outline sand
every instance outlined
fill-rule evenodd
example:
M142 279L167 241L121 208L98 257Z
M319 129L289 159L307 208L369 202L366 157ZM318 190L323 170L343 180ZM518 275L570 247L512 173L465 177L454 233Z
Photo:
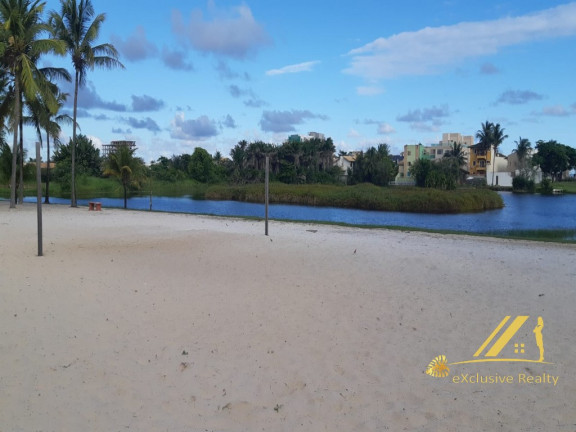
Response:
M100 213L66 206L44 206L44 257L37 257L35 204L9 209L7 201L0 203L0 431L387 431L576 431L576 350L574 332L576 321L576 247L531 242L271 221L269 236L265 236L263 221L104 209ZM497 362L450 365L450 376L437 379L424 373L430 360L445 354L449 362L472 360L475 352L505 316L530 316L496 359L513 357L514 342L525 343L523 358L539 359L532 323L541 315L546 363ZM484 378L512 377L513 382L468 382Z

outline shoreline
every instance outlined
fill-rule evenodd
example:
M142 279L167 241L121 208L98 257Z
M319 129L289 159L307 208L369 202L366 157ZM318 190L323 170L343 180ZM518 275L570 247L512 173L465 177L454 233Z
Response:
M575 420L572 408L576 403L576 348L572 342L576 247L570 245L387 230L371 230L327 225L274 222L265 237L263 221L112 209L92 213L85 208L44 207L44 257L36 257L36 204L21 205L11 210L0 201L0 339L1 385L0 424L8 430L216 430L220 431L259 430L431 430L464 431L507 429L572 431ZM448 378L434 378L424 373L430 360L443 353L450 362L469 359L504 315L543 316L546 360L554 365L535 364L527 369L504 363L452 366ZM454 384L452 377L478 374L486 376L544 375L558 377L557 384ZM527 351L521 358L534 358L532 325L517 332Z
M498 232L480 232L438 229L422 227L394 225L358 224L336 221L310 220L303 220L279 218L269 218L270 222L311 224L315 225L336 226L351 228L366 229L378 229L398 231L419 232L431 233L435 234L492 238L510 240L559 244L576 244L576 229L524 229L506 230L499 234ZM265 221L264 217L260 216L222 215L211 213L193 213L181 211L139 209L129 208L125 210L120 207L105 207L104 210L111 210L132 211L146 213L176 214L220 218L226 218L251 221ZM50 206L61 206L71 208L68 203L53 203L43 204L43 208ZM79 208L87 208L89 206L79 205ZM0 204L8 201L0 199ZM24 205L30 205L30 202L25 202ZM572 238L565 238L570 234ZM562 233L562 238L557 234Z

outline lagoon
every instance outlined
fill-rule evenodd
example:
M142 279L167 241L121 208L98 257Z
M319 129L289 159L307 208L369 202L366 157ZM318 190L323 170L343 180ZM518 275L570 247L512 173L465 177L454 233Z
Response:
M327 207L318 207L295 205L271 204L269 208L269 219L282 219L300 221L315 221L376 226L396 226L400 227L496 234L508 232L512 230L561 229L576 230L576 195L545 196L500 192L505 204L505 208L477 213L455 214L429 214L373 211ZM133 197L128 200L128 209L187 213L215 215L221 216L264 217L264 205L244 202L226 201L196 200L189 196L173 197L147 196L143 197ZM87 206L89 201L98 201L105 207L122 208L123 199L97 197L90 199L79 199L77 204ZM69 199L51 198L52 204L69 204ZM25 202L36 202L35 197L26 197Z

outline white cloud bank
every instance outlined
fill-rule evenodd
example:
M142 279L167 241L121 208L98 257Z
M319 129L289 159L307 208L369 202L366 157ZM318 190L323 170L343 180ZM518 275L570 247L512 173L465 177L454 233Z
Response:
M347 55L352 56L351 65L343 72L372 80L391 78L408 75L423 75L436 73L444 67L460 63L464 59L495 54L506 47L537 40L576 35L576 3L570 3L524 16L503 18L491 21L477 22L463 22L452 26L430 27L414 32L404 32L385 38L379 38L372 42L351 51Z

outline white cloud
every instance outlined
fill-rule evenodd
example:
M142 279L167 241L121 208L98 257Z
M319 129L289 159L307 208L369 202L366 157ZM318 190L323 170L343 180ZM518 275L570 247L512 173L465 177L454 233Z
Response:
M569 116L573 114L576 112L576 108L572 107L572 109L570 110L566 108L562 105L556 105L552 106L544 107L541 114L546 116L559 117L564 117Z
M396 131L390 124L383 122L385 123L380 123L378 127L378 134L381 134L385 135L395 133Z
M451 26L429 27L413 32L404 32L385 38L381 38L347 53L352 56L351 65L343 72L369 79L381 79L409 75L422 75L436 73L446 67L461 63L466 59L494 54L506 47L522 43L550 38L570 36L576 34L576 3L570 3L532 14L516 17L508 17L490 21L478 22L463 22Z
M271 39L264 29L255 19L249 7L244 5L225 10L218 9L211 2L209 10L212 19L205 19L201 10L197 9L191 13L190 20L186 23L180 11L173 11L172 16L172 31L183 40L188 42L196 49L203 52L226 56L237 59L243 59L261 47L270 43Z
M93 142L91 143L95 146L94 147L101 150L102 148L103 143L101 139L100 138L93 135L87 135L87 138Z
M310 62L305 62L297 64L291 65L286 66L278 69L274 69L266 71L266 75L272 76L276 75L280 75L290 73L296 73L312 71L313 66L321 62L317 61L308 61Z
M202 140L217 136L218 132L215 122L206 116L203 115L195 119L186 120L182 113L177 113L171 123L171 127L170 134L171 138L175 139L192 141L195 140Z

